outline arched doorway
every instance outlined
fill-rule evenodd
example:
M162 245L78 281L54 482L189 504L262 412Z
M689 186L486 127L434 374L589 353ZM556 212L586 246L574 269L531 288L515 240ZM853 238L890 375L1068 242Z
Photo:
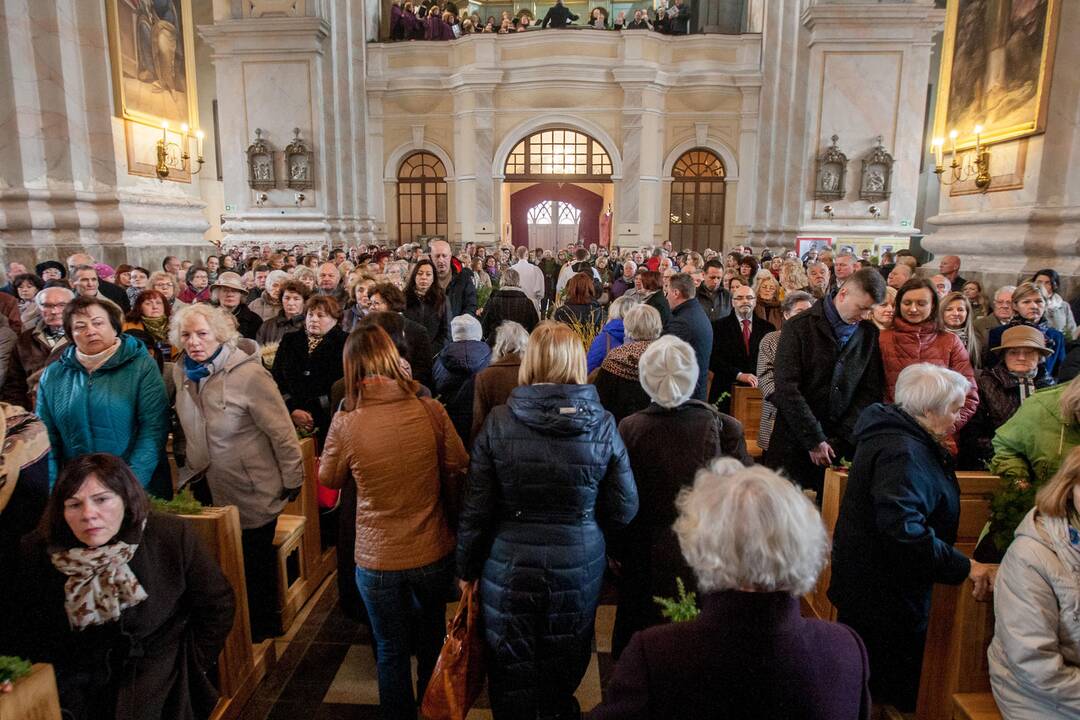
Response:
M669 231L668 238L676 248L702 251L707 248L722 248L725 204L725 168L721 159L711 151L703 148L696 148L686 152L675 161L672 170L673 179L670 194Z
M445 240L448 230L448 199L445 164L431 152L419 151L411 154L403 159L397 173L398 219L399 243L412 243L427 238L440 237Z
M518 142L509 153L504 167L503 182L504 202L508 201L511 235L513 245L526 245L554 250L571 242L610 244L610 237L601 236L600 219L604 206L613 204L614 190L611 181L613 166L610 155L600 143L587 134L568 128L550 128L537 131Z

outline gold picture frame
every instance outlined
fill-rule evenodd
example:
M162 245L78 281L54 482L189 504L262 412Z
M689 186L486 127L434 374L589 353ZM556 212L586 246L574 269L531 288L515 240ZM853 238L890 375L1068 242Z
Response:
M945 139L954 128L959 134L954 143L958 151L976 146L975 124L983 126L979 139L982 144L998 143L1045 132L1050 85L1062 0L1037 0L1021 18L1010 17L1003 0L975 3L971 0L948 0L933 136ZM989 98L985 89L986 83L994 83ZM946 140L946 151L952 148L952 140ZM1037 73L1032 61L1038 57Z
M161 129L163 122L168 122L170 129L178 129L185 123L193 134L199 128L195 71L194 30L190 0L106 0L109 49L113 80L113 88L117 114L124 119Z

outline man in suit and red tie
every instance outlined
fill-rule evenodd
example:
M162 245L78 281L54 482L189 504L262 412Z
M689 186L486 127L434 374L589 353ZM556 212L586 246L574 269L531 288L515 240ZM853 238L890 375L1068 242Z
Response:
M723 392L731 392L732 385L739 383L753 387L757 386L756 368L760 343L765 335L776 330L771 323L755 315L756 293L752 287L743 285L732 290L732 312L714 324L713 343L710 368L714 375L709 393L709 403L715 403ZM730 405L730 396L720 406L721 411L727 412Z

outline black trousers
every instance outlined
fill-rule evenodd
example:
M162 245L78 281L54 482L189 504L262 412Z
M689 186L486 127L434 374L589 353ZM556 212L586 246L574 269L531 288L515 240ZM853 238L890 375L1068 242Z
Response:
M893 626L879 619L863 619L839 609L837 621L854 629L862 639L866 648L870 666L870 690L873 703L893 705L901 712L908 713L915 711L917 702L926 636L926 630L917 631L903 625Z
M277 559L273 543L276 525L276 519L260 527L243 529L241 535L242 549L244 561L249 614L253 642L259 642L264 639L281 634L280 621L276 612L276 570Z

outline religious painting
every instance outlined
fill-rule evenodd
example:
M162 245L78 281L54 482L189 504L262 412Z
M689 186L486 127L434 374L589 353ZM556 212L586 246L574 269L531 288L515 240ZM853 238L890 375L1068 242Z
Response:
M935 137L946 138L951 130L957 130L956 147L962 150L976 144L974 127L982 126L981 143L995 143L1044 132L1061 0L949 0L947 14L935 123Z
M164 121L177 128L186 123L194 131L197 127L197 102L195 84L193 27L190 0L107 0L110 52L117 111L123 118L160 127Z

